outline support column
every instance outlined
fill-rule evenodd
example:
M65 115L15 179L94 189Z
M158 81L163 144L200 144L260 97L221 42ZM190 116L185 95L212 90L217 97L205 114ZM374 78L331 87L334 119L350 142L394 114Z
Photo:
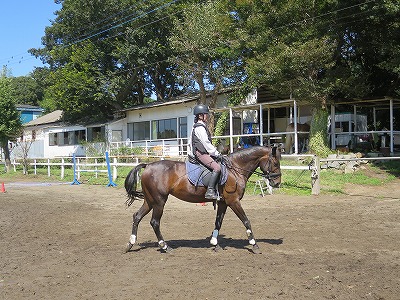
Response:
M331 134L331 147L334 151L336 148L336 142L335 125L335 106L333 105L331 105L331 124L330 128Z
M260 141L259 143L262 147L263 143L263 117L262 106L260 103L259 108L259 137Z
M393 155L394 149L394 144L393 146L394 141L393 126L393 101L394 100L390 99L390 151Z
M232 108L229 109L230 117L230 153L233 153L233 135L232 137L233 133L233 113Z
M297 115L297 105L296 100L293 100L294 122L294 137L295 149L294 153L297 154L298 154L298 133L297 122L298 124Z

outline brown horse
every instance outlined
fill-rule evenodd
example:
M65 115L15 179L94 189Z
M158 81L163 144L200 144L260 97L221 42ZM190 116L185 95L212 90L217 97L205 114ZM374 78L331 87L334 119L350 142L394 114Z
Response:
M163 160L147 164L141 163L129 172L125 180L125 187L128 196L127 205L131 205L136 198L144 199L142 206L133 216L132 232L125 251L128 252L136 242L138 226L144 216L153 210L150 223L155 233L162 251L167 252L173 250L165 241L160 230L160 220L163 214L164 207L170 194L184 201L194 203L209 202L213 201L204 198L206 187L195 186L189 182L185 162ZM256 146L226 156L224 160L228 171L228 175L226 183L218 188L222 199L217 202L217 212L214 229L210 242L216 250L220 248L217 239L227 207L230 207L245 226L249 242L253 247L253 253L259 253L259 248L254 238L250 223L241 205L240 201L243 197L247 181L251 175L258 167L262 170L262 175L268 178L272 186L276 187L280 185L281 180L280 165L280 150L275 148ZM140 176L142 191L136 191ZM140 169L144 169L140 175Z
M298 141L300 148L299 146L299 151L302 152L306 147L308 136L309 138L310 125L306 123L302 124L297 122ZM285 152L291 154L293 153L294 141L294 133L292 134L286 134L285 147ZM286 128L286 132L294 132L294 123L290 123Z

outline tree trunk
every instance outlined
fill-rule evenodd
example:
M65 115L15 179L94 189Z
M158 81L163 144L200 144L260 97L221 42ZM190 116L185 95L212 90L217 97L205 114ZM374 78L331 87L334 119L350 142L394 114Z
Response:
M312 111L312 118L310 128L309 148L310 152L315 154L319 156L325 157L329 154L330 150L328 143L328 114L327 110L321 107L314 107Z
M8 145L8 139L5 139L0 142L1 145L0 145L3 150L5 159L5 170L7 173L11 170L11 166L10 153Z

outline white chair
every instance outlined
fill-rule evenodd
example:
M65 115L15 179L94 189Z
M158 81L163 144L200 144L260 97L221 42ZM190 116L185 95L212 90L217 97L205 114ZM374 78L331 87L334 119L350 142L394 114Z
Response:
M260 189L262 197L264 197L265 193L272 195L273 191L273 189L269 182L269 180L265 178L263 178L256 181L254 187L253 194L255 194L258 189Z

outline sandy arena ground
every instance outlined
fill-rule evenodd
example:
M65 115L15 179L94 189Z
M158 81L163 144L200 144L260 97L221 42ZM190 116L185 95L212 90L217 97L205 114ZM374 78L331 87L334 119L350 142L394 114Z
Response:
M123 187L109 188L102 186L54 184L5 183L6 193L0 193L0 299L236 299L400 299L400 179L385 186L377 187L348 186L347 196L309 196L295 197L276 194L269 196L246 196L241 202L250 220L262 254L252 254L248 245L244 227L229 208L223 225L219 241L224 250L217 252L212 251L209 240L214 224L215 212L212 205L202 206L183 202L171 197L167 203L161 225L164 237L175 250L170 254L161 253L157 247L155 235L149 223L150 214L145 217L139 227L138 244L128 253L124 253L131 229L132 213L138 209L142 202L136 202L127 210L124 204L126 199Z

